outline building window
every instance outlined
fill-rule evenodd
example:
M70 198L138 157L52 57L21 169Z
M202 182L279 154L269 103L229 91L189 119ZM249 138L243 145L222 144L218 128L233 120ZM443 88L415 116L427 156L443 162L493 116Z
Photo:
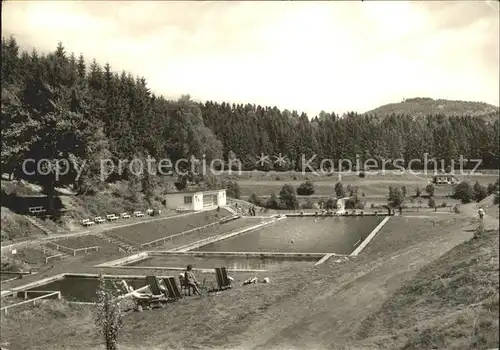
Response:
M184 199L184 204L192 204L192 196L185 196Z

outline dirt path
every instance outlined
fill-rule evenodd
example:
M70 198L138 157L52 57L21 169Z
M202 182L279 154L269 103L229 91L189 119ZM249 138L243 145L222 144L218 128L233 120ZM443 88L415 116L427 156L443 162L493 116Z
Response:
M389 256L380 256L374 260L375 254L370 259L369 245L366 251L367 255L355 263L364 265L329 281L327 276L323 282L311 285L310 289L296 298L287 300L269 309L269 313L249 327L230 347L242 349L301 349L305 348L326 349L361 348L355 345L356 334L363 320L382 306L385 301L407 281L413 278L422 267L438 258L455 246L472 237L470 230L462 230L457 226L450 229L434 239L425 241L400 250ZM477 209L475 203L461 208L463 214L469 217L477 217ZM498 220L488 214L484 219L485 229L498 228Z

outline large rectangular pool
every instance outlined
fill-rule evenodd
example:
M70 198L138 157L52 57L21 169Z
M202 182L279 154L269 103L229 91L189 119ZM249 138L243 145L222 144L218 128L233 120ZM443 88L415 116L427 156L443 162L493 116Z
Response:
M232 252L289 252L350 254L371 232L385 217L379 216L365 216L363 217L329 217L303 218L289 217L258 229L200 247L195 251Z

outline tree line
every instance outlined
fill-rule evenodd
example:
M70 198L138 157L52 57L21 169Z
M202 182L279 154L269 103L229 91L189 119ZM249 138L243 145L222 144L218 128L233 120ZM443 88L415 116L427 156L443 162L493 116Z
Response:
M145 78L135 77L129 72L114 72L109 63L102 65L95 60L89 61L83 56L67 52L61 42L53 52L45 54L39 52L22 50L14 37L2 38L2 60L1 71L2 93L2 171L18 178L27 178L42 185L50 195L55 185L74 184L79 193L90 193L97 190L102 183L100 171L100 159L168 158L174 161L193 156L199 159L240 159L244 170L301 170L301 156L309 158L316 154L316 160L310 163L315 167L321 159L349 159L355 163L355 157L381 159L422 159L426 153L431 157L444 160L447 165L460 154L469 159L483 159L483 166L496 168L499 164L498 117L492 125L481 118L463 117L449 118L438 114L416 119L405 115L393 115L383 118L351 112L341 116L332 112L323 112L311 119L306 114L270 106L213 102L197 103L185 95L176 100L169 100L150 91ZM70 159L68 171L61 176L55 176L59 163L45 164L44 175L38 171L29 176L21 168L21 163L28 159ZM151 192L154 183L148 171L137 177L126 170L122 172L111 171L104 181L127 180L137 183L144 192ZM260 154L286 156L287 162L283 164L255 163ZM181 189L191 181L203 181L190 177L179 181ZM80 177L75 181L78 167L85 160L86 166Z

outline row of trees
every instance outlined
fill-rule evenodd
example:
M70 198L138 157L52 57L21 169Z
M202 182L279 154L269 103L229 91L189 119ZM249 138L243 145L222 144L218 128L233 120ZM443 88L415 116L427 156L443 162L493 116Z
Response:
M345 205L346 209L364 209L365 202L363 201L364 193L359 194L358 186L349 185L345 186L342 182L337 182L334 187L335 197L330 198L325 201L321 200L315 203L308 199L301 207L296 195L300 195L299 190L305 187L313 189L313 183L307 180L296 189L291 184L285 184L277 195L273 193L266 201L255 194L250 195L249 201L258 206L272 209L295 210L300 208L309 209L317 208L324 209L336 209L337 199L346 198ZM496 194L495 204L498 204L499 180L494 183L484 186L477 182L472 186L466 181L460 183L455 186L451 197L459 200L463 203L469 203L473 201L480 202L489 195ZM415 188L415 195L409 195L405 186L400 187L390 186L387 198L387 207L394 209L405 207L408 197L412 204L416 198L420 204L422 195L419 187ZM430 184L425 187L428 199L428 206L435 209L437 206L434 196L435 186Z
M68 53L60 42L55 51L47 54L22 51L14 38L2 38L2 64L1 68L2 96L2 148L1 165L4 172L42 184L50 196L55 185L75 184L79 193L90 194L98 189L102 181L128 180L149 198L155 185L149 170L140 175L132 173L129 167L119 168L115 165L121 160L154 158L159 159L169 158L172 162L192 157L209 161L222 158L227 161L236 158L242 162L245 169L301 169L301 157L318 156L310 164L317 167L320 159L351 159L354 163L358 154L361 158L423 158L424 154L449 162L461 155L470 159L483 158L483 165L498 166L498 120L493 124L487 124L484 119L463 117L449 118L438 115L415 119L410 116L394 115L380 121L378 117L348 113L342 117L334 113L322 112L311 120L307 115L275 107L211 102L197 103L185 96L174 102L151 92L145 79L127 72L115 73L108 63L102 66L94 60L89 64L83 55ZM178 180L178 188L182 189L193 182L200 183L205 179L189 175ZM255 162L260 154L284 156L284 162ZM30 158L34 160L27 172L21 168L22 161ZM102 159L111 159L114 165L107 164L104 179L101 164ZM37 169L35 165L41 159L53 160ZM187 170L191 165L185 164L180 170ZM66 160L67 164L61 163L58 159ZM76 177L84 163L83 171Z

